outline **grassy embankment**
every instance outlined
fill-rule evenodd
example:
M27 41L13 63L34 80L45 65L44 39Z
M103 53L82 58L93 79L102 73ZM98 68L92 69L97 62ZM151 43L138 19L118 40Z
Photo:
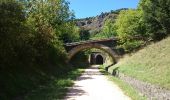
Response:
M113 69L117 67L119 67L119 70L120 72L135 78L140 80L154 84L165 88L170 89L170 37L167 38L159 42L151 44L135 53L129 54L131 55L126 55L124 58L119 61L119 63L113 66L109 69L109 72L112 72Z
M100 72L101 72L107 76L109 80L110 80L117 84L123 91L123 92L133 100L146 100L146 98L140 95L139 92L136 91L133 87L121 80L116 77L112 76L107 72L103 69L105 68L101 66L100 68Z

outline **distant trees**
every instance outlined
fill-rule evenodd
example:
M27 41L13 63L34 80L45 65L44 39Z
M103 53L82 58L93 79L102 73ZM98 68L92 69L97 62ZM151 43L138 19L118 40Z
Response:
M130 8L122 8L115 10L111 10L111 13L117 14L121 13L119 12L123 10L128 10Z

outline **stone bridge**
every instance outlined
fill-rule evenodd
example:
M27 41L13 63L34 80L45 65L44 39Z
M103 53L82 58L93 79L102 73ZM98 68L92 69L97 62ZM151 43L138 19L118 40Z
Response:
M119 58L119 55L116 49L115 48L117 44L117 39L115 38L109 38L109 39L93 40L84 41L80 42L67 43L64 45L68 53L68 60L71 60L72 57L80 51L87 49L94 48L99 49L109 54L112 58L114 62L115 63L116 63L118 58Z

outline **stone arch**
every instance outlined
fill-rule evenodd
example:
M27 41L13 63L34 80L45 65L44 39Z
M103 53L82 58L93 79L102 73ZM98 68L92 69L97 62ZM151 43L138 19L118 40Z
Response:
M101 44L93 43L89 43L87 44L79 45L75 47L68 52L68 63L70 61L72 57L80 51L87 49L94 48L99 49L109 54L113 60L114 63L116 63L118 58L118 55L114 52L116 51L114 51L109 47Z

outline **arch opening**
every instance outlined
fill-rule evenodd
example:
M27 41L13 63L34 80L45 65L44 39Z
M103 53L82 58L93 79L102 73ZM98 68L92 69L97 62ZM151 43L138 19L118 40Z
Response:
M104 59L102 55L97 55L95 59L97 65L102 65L104 63Z

